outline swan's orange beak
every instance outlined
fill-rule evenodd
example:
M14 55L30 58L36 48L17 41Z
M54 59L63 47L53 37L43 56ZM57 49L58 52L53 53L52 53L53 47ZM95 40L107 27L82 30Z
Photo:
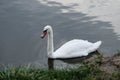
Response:
M48 31L43 31L41 34L41 38L44 38L46 36L47 32Z

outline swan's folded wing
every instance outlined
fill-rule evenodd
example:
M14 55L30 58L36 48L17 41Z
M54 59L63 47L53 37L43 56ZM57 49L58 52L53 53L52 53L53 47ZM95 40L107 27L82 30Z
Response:
M53 58L72 58L76 57L87 56L88 54L88 49L90 49L93 45L93 43L86 41L88 40L83 40L76 39L69 41L63 45L53 53Z

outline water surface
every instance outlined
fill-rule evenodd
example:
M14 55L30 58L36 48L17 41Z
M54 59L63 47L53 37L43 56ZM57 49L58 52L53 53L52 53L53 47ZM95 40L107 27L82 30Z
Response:
M46 4L50 4L53 6L46 5L39 1L35 0L1 0L0 3L0 64L2 65L6 65L10 64L17 65L32 63L38 64L42 66L46 66L47 64L47 53L46 48L47 42L47 38L43 39L40 38L40 34L44 26L48 24L52 26L53 26L54 34L54 41L55 49L59 48L61 45L68 41L72 39L84 39L93 42L100 40L104 41L99 49L105 56L109 56L112 55L117 52L120 48L120 46L119 35L116 34L112 28L114 27L111 22L102 20L94 20L99 16L87 16L89 15L81 12L77 12L72 10L72 7L77 5L66 6L58 2L52 1L50 1ZM67 13L63 13L62 9L71 10ZM64 64L66 63L61 63L60 61L56 61L55 65Z

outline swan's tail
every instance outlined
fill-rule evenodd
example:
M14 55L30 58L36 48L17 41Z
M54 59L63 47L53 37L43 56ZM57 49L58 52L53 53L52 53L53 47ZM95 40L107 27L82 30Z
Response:
M94 43L94 45L96 48L97 50L99 48L102 43L102 41L96 41L98 42Z
M96 51L100 46L102 43L102 41L98 41L94 43L93 42L93 47L92 47L89 49L89 53L92 52Z

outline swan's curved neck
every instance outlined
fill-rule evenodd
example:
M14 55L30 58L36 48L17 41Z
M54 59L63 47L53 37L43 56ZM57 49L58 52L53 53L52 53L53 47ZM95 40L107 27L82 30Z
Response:
M48 56L51 57L54 50L53 39L53 32L52 28L50 28L48 34L48 41L47 46Z

